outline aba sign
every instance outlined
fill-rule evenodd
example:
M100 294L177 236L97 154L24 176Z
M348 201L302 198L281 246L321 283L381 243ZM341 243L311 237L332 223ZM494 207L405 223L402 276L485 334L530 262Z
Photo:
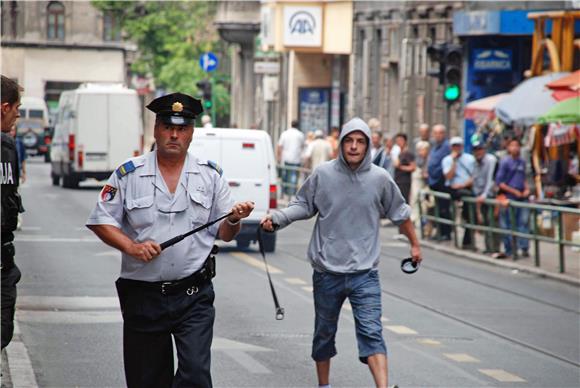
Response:
M512 71L512 49L473 49L473 70L479 72L508 72Z
M284 45L289 46L317 47L321 45L321 40L322 12L321 7L311 6L304 6L300 7L292 6L284 6Z

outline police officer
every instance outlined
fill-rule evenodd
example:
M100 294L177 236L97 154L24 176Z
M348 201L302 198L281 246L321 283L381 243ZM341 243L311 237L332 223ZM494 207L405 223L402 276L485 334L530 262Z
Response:
M17 151L14 139L8 134L19 116L20 96L21 87L14 81L1 75L1 161L1 297L1 349L5 348L10 342L13 336L14 324L13 325L16 297L16 285L20 279L21 274L14 261L15 251L13 243L14 237L13 231L17 229L18 214L21 209L21 203L18 188L20 176Z
M216 237L230 242L240 230L240 220L247 217L253 209L253 202L233 203L228 184L222 176L222 170L214 162L198 159L188 151L194 130L194 118L203 111L200 101L182 93L173 93L153 100L146 108L156 113L154 134L156 146L154 151L128 160L113 173L101 192L94 210L89 217L87 225L101 240L122 252L121 275L116 284L124 321L124 354L125 374L128 387L211 387L210 356L214 318L212 275L212 260L208 259ZM160 243L229 213L234 213L222 222L205 229L162 251ZM175 340L178 358L178 368L174 376L172 335Z

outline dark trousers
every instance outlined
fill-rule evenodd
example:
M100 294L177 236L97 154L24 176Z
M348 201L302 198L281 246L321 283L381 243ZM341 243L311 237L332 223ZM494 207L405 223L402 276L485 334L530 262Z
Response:
M495 253L500 251L500 237L498 234L491 232L485 232L485 250L489 253ZM482 205L481 209L483 221L485 226L492 226L498 228L500 223L495 219L494 214L494 206L483 204Z
M170 295L164 295L159 291L134 287L123 279L118 279L117 288L124 320L124 335L123 344L126 381L128 388L213 387L210 373L211 357L210 351L213 335L213 326L215 315L213 286L211 282L199 287L199 291L190 295L185 291ZM178 361L178 371L174 374L172 335L175 341Z
M14 322L15 306L17 294L17 290L16 285L19 281L21 277L21 273L17 266L14 265L9 268L2 268L1 273L1 348L4 349L12 340L14 329Z
M439 217L444 219L451 220L451 215L450 208L451 204L450 200L438 198L435 198L435 205L439 213ZM451 226L444 224L436 223L438 230L438 236L441 237L450 238L451 234ZM443 192L448 193L449 189L445 184L445 180L439 180L435 185L430 185L430 189L434 191Z
M462 219L464 223L477 224L476 217L475 204L463 201L462 206ZM464 228L464 232L462 244L463 248L467 248L474 247L473 236L473 229L468 228ZM470 210L473 215L473 221L470 217ZM467 196L466 194L462 196ZM473 195L468 195L471 197Z

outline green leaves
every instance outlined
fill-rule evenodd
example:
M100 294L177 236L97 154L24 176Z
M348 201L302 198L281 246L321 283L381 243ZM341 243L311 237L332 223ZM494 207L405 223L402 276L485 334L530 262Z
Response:
M229 115L229 76L219 70L208 75L199 66L199 59L204 52L210 51L226 53L213 24L217 7L217 2L201 1L138 1L134 2L93 0L92 5L104 12L112 12L120 17L122 30L127 38L138 45L138 57L132 65L132 71L141 75L153 75L157 86L170 91L178 91L197 96L196 82L211 75L215 81L214 92L216 113L221 116Z

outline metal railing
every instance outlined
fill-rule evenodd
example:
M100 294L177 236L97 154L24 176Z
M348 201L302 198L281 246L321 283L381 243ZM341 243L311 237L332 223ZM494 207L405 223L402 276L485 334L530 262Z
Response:
M301 176L308 176L312 172L309 168L289 166L281 164L276 165L278 172L278 176L281 188L283 193L289 191L295 194L302 183ZM293 172L296 173L296 178L295 183L290 183L284 182L282 177L289 172Z
M420 220L426 219L436 223L450 225L453 230L454 245L459 249L457 227L484 232L490 236L494 234L504 236L509 235L511 239L513 255L513 260L518 260L516 240L518 237L533 240L534 248L534 265L540 268L540 242L558 244L559 262L559 273L565 273L565 246L580 247L580 243L565 239L563 224L563 214L572 214L580 216L580 209L571 208L562 206L556 206L510 200L507 206L510 219L510 230L498 227L498 220L493 213L496 206L502 206L496 199L486 199L481 203L487 205L489 225L480 225L475 222L475 206L477 202L476 197L462 197L458 200L453 200L449 193L424 190L420 192L419 211ZM440 210L436 203L434 209L435 215L424 214L421 203L429 195L449 201L450 205L451 220L440 217ZM555 237L540 235L537 219L542 212L549 212L552 218L556 217L557 232ZM532 226L530 233L523 233L516 230L516 211L518 209L529 209ZM457 209L459 201L463 202L463 206L468 206L469 222L457 221ZM425 238L423 229L421 226L421 237ZM503 205L504 212L507 208Z

